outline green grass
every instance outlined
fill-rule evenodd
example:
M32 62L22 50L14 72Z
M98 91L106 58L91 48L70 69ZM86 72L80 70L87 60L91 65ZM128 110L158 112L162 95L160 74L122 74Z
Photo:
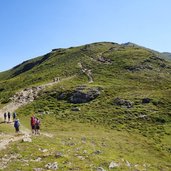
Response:
M13 122L10 123L6 122L2 121L4 120L0 120L0 134L8 134L16 131L15 130L13 127ZM2 136L1 137L2 139Z
M59 170L69 170L79 168L79 170L94 170L98 167L102 167L107 170L111 161L116 161L114 162L120 163L120 167L116 170L124 170L137 169L142 170L144 169L157 171L162 169L167 170L171 159L169 153L164 153L157 145L154 141L135 133L123 131L112 130L99 126L94 126L91 124L84 124L71 121L56 121L54 117L47 115L42 121L42 132L46 131L54 135L52 138L41 135L32 137L33 143L24 143L20 141L11 144L9 148L1 152L0 157L2 158L5 154L7 158L12 155L17 155L17 159L11 159L7 166L6 170L20 169L21 170L31 170L34 168L45 168L45 165L50 162L50 163L57 162L59 166ZM62 156L58 158L54 157L57 152L61 152ZM131 165L130 169L126 164L127 160ZM41 161L37 162L35 160L41 157ZM42 152L43 149L48 149L44 152ZM134 165L138 165L137 167Z
M49 138L42 136L33 137L33 143L14 143L9 148L2 152L1 157L6 153L10 155L10 151L20 154L28 163L20 160L10 162L8 166L7 170L13 169L28 170L34 167L43 167L49 162L53 162L57 161L61 170L95 170L100 166L108 170L109 163L113 160L122 164L117 170L143 170L146 166L146 170L170 170L170 164L169 164L171 149L170 150L171 143L170 127L171 119L171 101L170 97L171 89L171 79L170 74L171 63L158 57L154 52L147 49L136 46L127 46L106 42L102 42L68 49L61 49L31 60L27 61L11 70L0 73L0 107L6 104L14 93L27 87L35 86L52 81L54 77L67 78L73 76L71 79L63 81L39 93L39 97L33 102L17 110L17 113L23 125L30 129L30 115L35 114L41 119L42 125L41 124L42 131L53 134L54 138ZM96 87L100 87L100 95L95 99L87 103L77 104L68 103L67 99L62 100L58 100L59 93L71 93L81 85L86 86L85 92L90 88ZM128 108L114 104L114 99L118 97L132 102L134 107ZM85 69L91 69L94 82L89 85L88 78L81 70L78 63L81 63ZM0 124L1 132L10 133L12 128L8 129L5 124ZM55 151L63 151L64 157L57 159L53 156ZM111 64L102 63L98 60L99 56L111 60ZM44 154L38 148L47 148L48 152L47 156L43 157ZM151 98L150 103L145 104L141 103L143 98ZM41 162L30 161L30 157L35 159L39 157L43 158ZM126 160L132 164L132 169L128 168L125 164ZM78 106L81 110L76 112L71 109ZM93 152L99 150L103 152L95 156ZM86 137L86 143L82 143L81 137ZM83 156L86 159L80 160L77 156ZM68 146L66 142L74 144ZM84 149L88 152L83 154ZM106 146L102 145L103 140ZM80 148L77 153L76 148ZM134 165L138 165L136 169Z

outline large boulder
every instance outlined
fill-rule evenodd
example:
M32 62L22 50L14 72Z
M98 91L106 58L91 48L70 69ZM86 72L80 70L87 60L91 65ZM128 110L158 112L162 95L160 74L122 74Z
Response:
M86 92L75 90L77 91L72 92L68 100L70 103L78 104L79 103L85 103L95 99L96 98L100 95L100 90L97 88L94 88L90 89Z
M76 87L75 90L70 91L68 90L64 92L58 92L57 99L60 100L65 100L69 102L70 103L78 104L81 103L86 103L97 98L100 94L101 88L97 87L90 88L85 86L78 86L80 87Z

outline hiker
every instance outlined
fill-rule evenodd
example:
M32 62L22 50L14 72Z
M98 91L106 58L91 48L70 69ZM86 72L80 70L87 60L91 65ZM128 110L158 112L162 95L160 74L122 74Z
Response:
M35 116L32 116L31 119L31 124L32 134L36 133L35 132L35 126L36 120Z
M16 112L13 112L13 121L15 121L17 115Z
M37 118L35 118L35 134L40 134L40 120Z
M8 112L8 122L10 122L10 118L11 116L10 112Z
M6 122L6 119L7 115L5 111L4 116L4 122Z
M20 124L19 119L15 119L14 124L14 126L17 134L19 132L19 128Z

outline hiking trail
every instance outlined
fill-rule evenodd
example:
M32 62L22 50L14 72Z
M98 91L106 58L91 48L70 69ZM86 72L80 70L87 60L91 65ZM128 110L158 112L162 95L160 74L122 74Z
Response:
M7 105L0 109L0 120L4 121L4 116L2 115L6 112L10 111L11 114L15 111L20 107L28 104L35 100L36 97L38 97L38 93L42 90L46 89L48 87L63 81L73 78L75 76L71 76L63 79L51 82L37 86L36 86L29 88L24 89L18 92L12 97L11 98L11 103L10 101ZM23 126L21 122L20 127L20 133L16 134L14 129L14 133L8 134L1 133L0 136L0 150L4 149L12 142L18 141L32 136L31 129L29 129ZM50 133L40 132L42 133L40 134L48 137L52 137L54 135L48 134ZM8 124L14 128L13 123L14 124L15 123L11 122ZM28 122L30 122L29 120ZM4 124L6 124L5 122Z

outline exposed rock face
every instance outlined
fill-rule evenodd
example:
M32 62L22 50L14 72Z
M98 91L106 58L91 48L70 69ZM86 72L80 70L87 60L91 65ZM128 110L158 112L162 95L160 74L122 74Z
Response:
M151 65L147 64L146 65L142 65L132 66L126 66L125 69L126 69L133 72L136 71L140 71L145 69L152 70L153 68Z
M118 98L115 98L114 100L114 104L118 105L118 106L130 108L133 107L133 102L122 99Z
M88 88L84 87L80 86L82 87L77 87L76 90L75 90L71 92L62 92L58 95L57 99L60 100L66 100L71 103L77 104L82 103L86 103L97 98L100 94L100 88L95 87L93 88ZM74 111L78 111L81 109L75 108L71 109Z
M38 94L39 91L43 89L43 87L31 87L33 88L28 88L23 90L23 91L17 93L10 99L13 101L17 103L26 103L31 102L35 99L37 98Z
M67 99L67 93L62 92L62 93L59 94L57 98L59 100L63 100Z
M75 92L71 93L71 95L68 100L69 102L77 104L78 103L85 103L90 101L96 98L100 95L100 91L96 88L92 89L89 90L89 91L85 93L86 92L77 91L73 91Z

